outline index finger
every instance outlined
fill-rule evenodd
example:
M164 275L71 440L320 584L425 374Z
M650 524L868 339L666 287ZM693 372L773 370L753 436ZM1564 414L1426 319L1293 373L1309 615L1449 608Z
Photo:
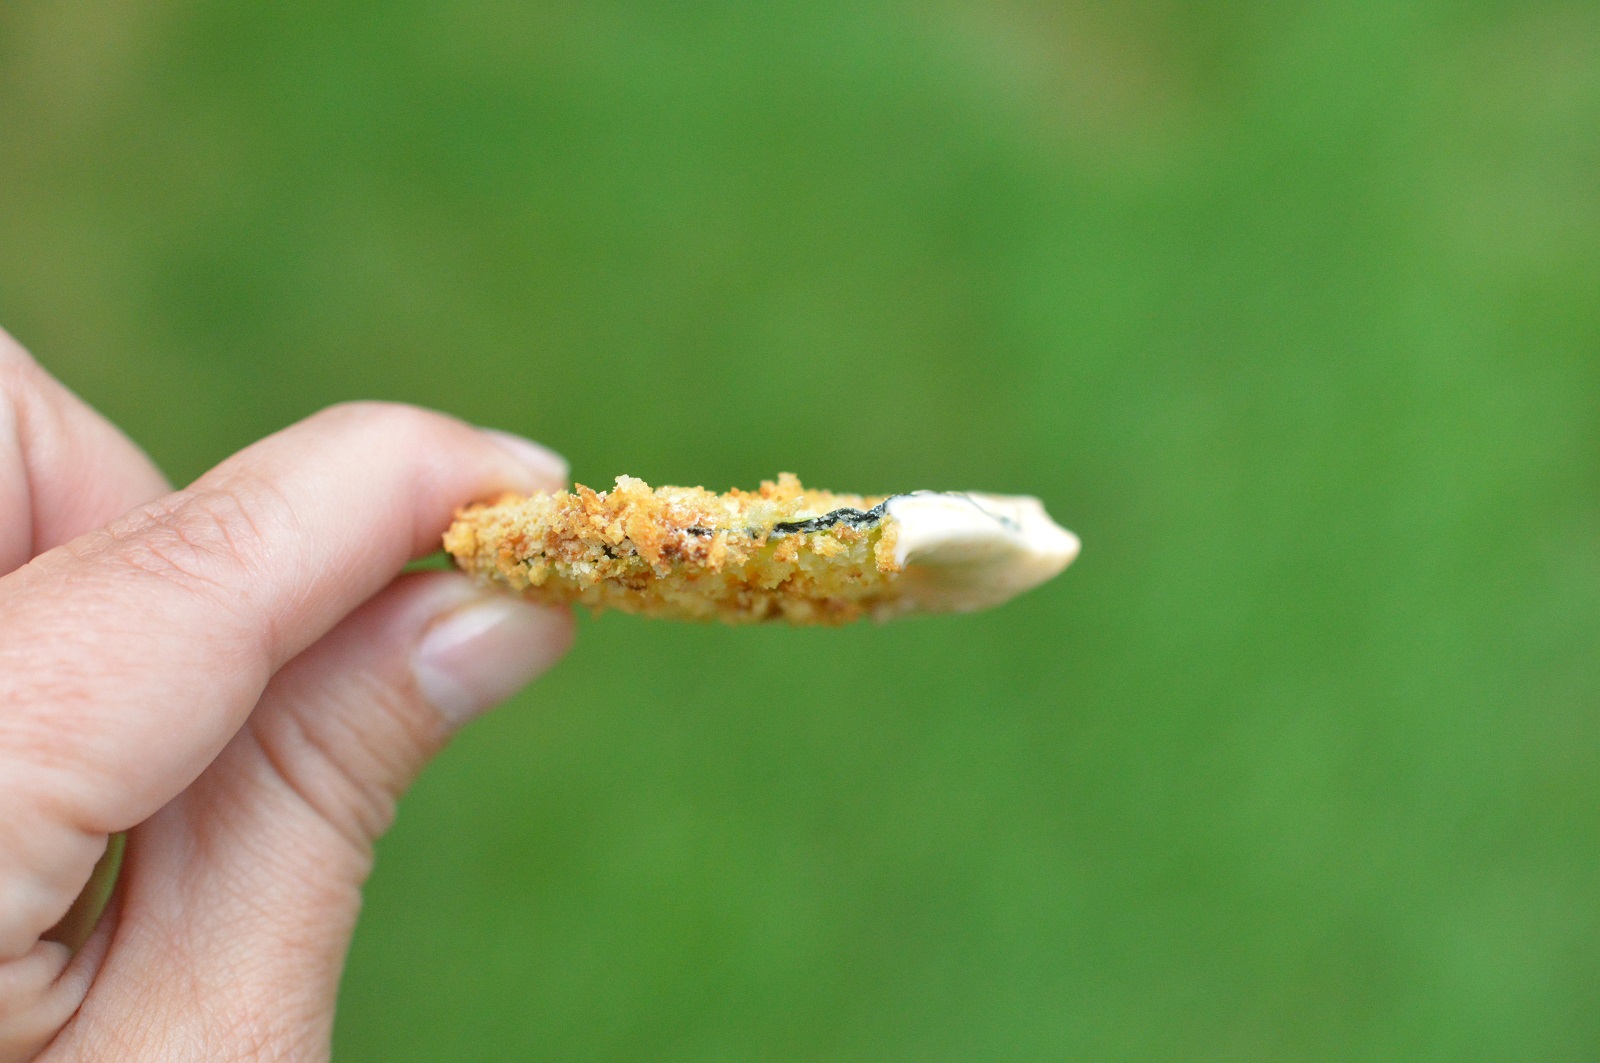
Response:
M394 578L409 559L434 550L456 507L502 490L550 490L564 482L565 464L543 449L410 407L364 404L333 408L240 452L186 489L42 555L0 581L0 785L0 909L10 916L0 928L0 957L15 956L65 911L97 857L105 836L140 822L189 785L238 729L275 671Z

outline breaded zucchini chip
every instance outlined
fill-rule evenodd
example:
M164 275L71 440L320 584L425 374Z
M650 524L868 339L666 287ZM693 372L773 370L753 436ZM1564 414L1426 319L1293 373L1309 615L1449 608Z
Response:
M505 497L462 510L444 538L445 548L465 571L549 604L581 603L598 612L608 608L649 616L740 623L777 620L798 624L844 624L866 616L881 620L916 612L968 611L998 604L1057 575L1078 554L1078 539L1051 521L1036 498L927 491L871 497L807 490L787 472L754 491L711 492L699 487L652 487L637 478L618 476L614 489L598 492L579 484L572 492Z

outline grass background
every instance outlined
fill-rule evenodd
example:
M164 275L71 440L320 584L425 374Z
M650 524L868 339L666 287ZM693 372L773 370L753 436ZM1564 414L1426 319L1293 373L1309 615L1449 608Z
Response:
M459 740L409 798L381 854L342 1000L336 1054L343 1060L961 1061L1000 1060L1587 1060L1600 1056L1600 16L1594 4L964 0L732 3L287 0L269 7L204 0L10 0L0 11L0 321L183 481L245 443L329 402L363 395L419 402L549 441L595 486L620 473L720 488L788 471L839 490L966 487L1039 494L1086 542L1066 579L991 614L835 631L731 630L598 618L558 672Z

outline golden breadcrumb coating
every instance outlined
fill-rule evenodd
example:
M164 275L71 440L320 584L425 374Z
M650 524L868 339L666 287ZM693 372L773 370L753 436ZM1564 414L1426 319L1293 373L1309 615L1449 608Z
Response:
M722 495L697 487L651 487L641 480L621 475L612 490L599 492L578 484L572 492L507 497L461 510L444 539L445 548L469 574L504 585L536 601L554 604L582 603L597 612L607 608L654 617L719 620L734 623L781 620L796 624L845 624L864 616L891 596L901 568L895 557L896 525L878 506L888 496L866 497L807 490L787 472L752 493L735 489Z

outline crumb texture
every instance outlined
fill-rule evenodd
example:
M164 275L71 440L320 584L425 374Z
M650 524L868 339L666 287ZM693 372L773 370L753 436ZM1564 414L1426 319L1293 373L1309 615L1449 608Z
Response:
M572 492L507 497L461 510L443 542L462 569L485 581L501 584L533 600L554 604L580 603L597 612L612 609L654 617L747 623L775 620L798 624L844 624L886 609L894 600L901 567L895 560L895 521L883 515L831 522L813 529L793 530L785 527L844 510L869 512L885 499L807 490L794 475L785 473L754 491L711 492L699 487L651 487L642 480L622 475L608 492L577 485Z

